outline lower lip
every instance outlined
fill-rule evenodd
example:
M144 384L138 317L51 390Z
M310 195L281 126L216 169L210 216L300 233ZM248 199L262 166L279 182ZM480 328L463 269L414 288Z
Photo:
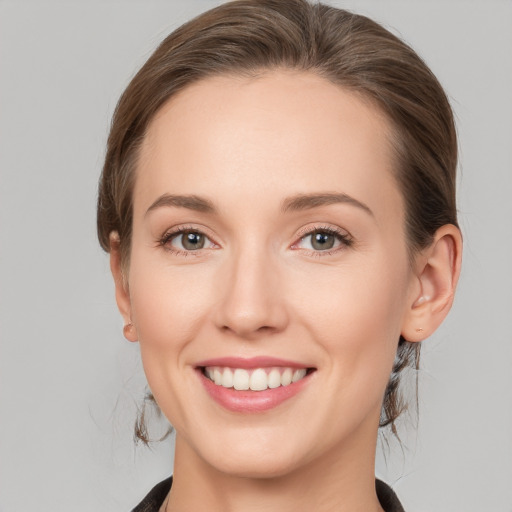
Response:
M235 412L244 413L263 412L274 408L298 394L310 380L310 373L303 378L289 385L262 391L238 391L233 388L227 388L217 385L204 375L200 369L197 370L204 387L212 399L226 409Z

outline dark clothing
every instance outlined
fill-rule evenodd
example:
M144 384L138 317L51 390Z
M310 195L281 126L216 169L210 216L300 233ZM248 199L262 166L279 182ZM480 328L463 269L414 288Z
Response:
M138 506L134 508L132 512L158 512L166 497L172 485L172 477L170 477L155 486ZM376 480L376 489L378 498L383 509L387 512L405 512L395 493L389 486L380 480Z
M147 495L140 504L134 508L132 512L158 512L166 497L171 487L172 483L172 476L167 479L157 484Z
M385 483L380 480L376 479L376 486L377 496L382 507L386 512L405 512L397 496L393 490Z

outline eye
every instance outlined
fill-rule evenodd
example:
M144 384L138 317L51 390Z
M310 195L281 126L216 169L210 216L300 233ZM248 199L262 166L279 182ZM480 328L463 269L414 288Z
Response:
M176 235L172 240L170 244L180 249L191 250L198 250L204 248L206 237L202 234L197 232L193 232L189 231Z
M171 251L179 253L197 251L206 248L214 248L215 244L203 233L196 230L184 229L165 234L160 242L164 247Z
M334 251L343 247L349 246L353 243L348 233L341 232L331 228L317 228L301 236L300 240L292 247L294 248L303 249L316 252L330 251Z

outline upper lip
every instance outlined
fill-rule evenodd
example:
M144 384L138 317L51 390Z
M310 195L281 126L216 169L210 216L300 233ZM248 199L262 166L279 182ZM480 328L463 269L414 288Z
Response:
M196 367L224 367L250 369L274 367L287 367L300 369L303 368L311 368L311 366L300 362L267 356L258 356L256 357L245 358L237 357L224 357L208 359L197 363Z

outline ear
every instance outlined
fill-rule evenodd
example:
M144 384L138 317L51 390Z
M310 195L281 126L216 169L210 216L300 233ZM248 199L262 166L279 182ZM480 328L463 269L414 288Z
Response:
M415 267L408 308L405 315L401 334L407 341L416 342L421 341L429 336L439 327L451 308L453 302L455 290L460 273L462 248L462 237L460 231L456 226L450 224L440 227L434 237L432 244L418 255L415 262Z
M129 341L134 342L138 340L136 329L132 322L132 317L131 304L128 286L127 276L125 276L121 262L120 241L118 233L114 231L109 235L110 243L110 266L115 285L115 293L117 305L125 324L123 331L125 338Z

